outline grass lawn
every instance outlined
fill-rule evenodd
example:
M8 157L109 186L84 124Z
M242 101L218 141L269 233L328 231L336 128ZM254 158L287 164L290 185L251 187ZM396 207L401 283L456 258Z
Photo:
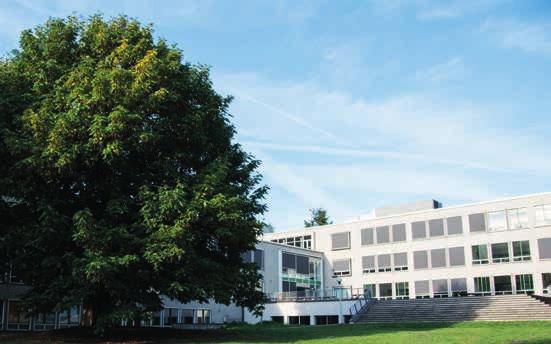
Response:
M403 324L381 325L341 325L296 327L268 324L231 326L225 329L210 331L187 331L160 329L117 330L106 339L98 340L85 331L78 329L39 333L0 333L0 343L6 344L41 343L130 343L134 344L151 343L173 344L180 343L337 343L398 343L417 344L440 343L477 343L486 344L495 343L536 344L551 343L551 322L466 322L451 324Z

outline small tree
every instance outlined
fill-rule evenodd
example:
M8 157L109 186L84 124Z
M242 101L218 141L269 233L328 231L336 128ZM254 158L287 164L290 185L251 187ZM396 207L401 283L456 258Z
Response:
M321 208L314 208L309 210L311 218L309 220L305 220L304 223L305 227L320 226L329 224L333 224L332 223L329 218L325 209Z
M101 328L117 322L121 317L138 318L145 312L161 308L161 294L185 302L214 300L226 304L234 302L256 312L261 309L260 277L256 265L242 262L241 253L253 249L263 226L258 218L266 209L263 200L268 187L259 186L258 162L236 143L228 109L231 98L221 96L214 91L207 67L183 63L182 52L164 41L153 39L152 28L122 16L109 20L97 15L87 20L73 18L48 20L45 24L21 33L20 50L0 62L0 256L13 258L18 274L33 288L24 298L35 312L65 309L73 304L84 304L90 323Z

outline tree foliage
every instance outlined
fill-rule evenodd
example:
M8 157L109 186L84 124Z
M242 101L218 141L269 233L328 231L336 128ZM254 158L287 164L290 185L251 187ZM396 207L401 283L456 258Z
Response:
M154 38L152 28L124 16L108 19L97 15L85 20L73 17L48 20L45 24L22 33L19 50L0 62L0 222L0 253L11 258L17 272L33 289L24 299L38 312L83 303L95 324L110 324L122 316L139 317L145 311L159 309L162 295L182 301L214 299L222 303L235 302L257 312L263 295L258 290L260 276L254 264L245 264L240 257L243 252L253 249L263 224L256 218L266 210L263 199L268 188L259 185L258 162L233 141L235 132L228 110L231 99L215 93L206 67L183 62L182 51Z
M314 208L309 210L310 212L310 219L304 221L304 226L307 227L320 226L325 225L332 224L332 222L327 214L327 210L326 210L322 208Z

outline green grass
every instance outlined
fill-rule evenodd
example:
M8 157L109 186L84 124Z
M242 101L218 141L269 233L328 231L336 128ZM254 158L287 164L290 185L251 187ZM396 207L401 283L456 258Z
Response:
M390 343L424 344L435 343L479 343L483 344L500 343L536 344L551 343L551 322L466 322L451 324L403 324L381 325L343 325L296 327L270 324L229 326L225 329L213 331L184 331L161 329L143 329L136 331L125 330L114 332L109 339L101 340L92 337L89 333L78 330L48 333L0 334L0 343L10 344L67 343L158 343L166 344L187 343L303 343L375 343L379 344Z

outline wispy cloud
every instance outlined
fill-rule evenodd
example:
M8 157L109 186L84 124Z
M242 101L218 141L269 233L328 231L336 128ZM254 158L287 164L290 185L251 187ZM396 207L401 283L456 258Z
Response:
M466 67L462 58L460 57L453 57L443 63L437 64L424 69L418 70L415 74L416 80L423 82L432 82L437 83L445 81L455 81L463 79L468 73L467 67Z
M542 53L547 55L551 55L551 22L524 22L517 20L513 20L487 19L481 26L482 31L490 34L496 40L498 44L505 48L514 49L519 49L531 53Z

